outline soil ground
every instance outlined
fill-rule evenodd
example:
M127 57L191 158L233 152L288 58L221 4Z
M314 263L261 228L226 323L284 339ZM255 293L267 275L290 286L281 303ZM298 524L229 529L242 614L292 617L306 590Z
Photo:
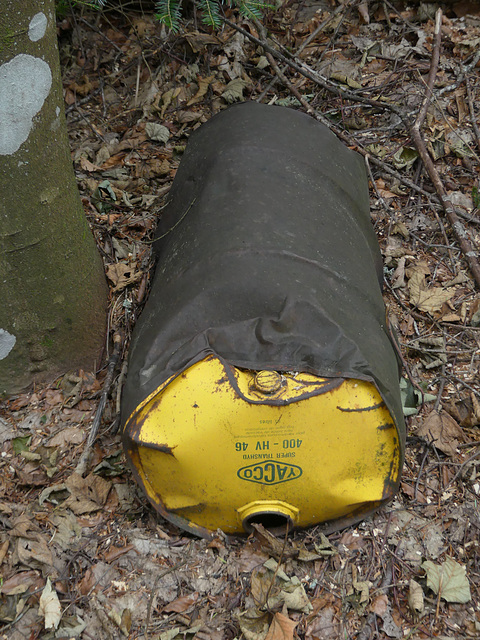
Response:
M412 139L411 130L426 96L430 69L434 88L420 129L441 184L475 252L479 247L479 80L480 5L472 0L442 5L439 65L434 65L436 5L345 1L289 2L265 16L264 28L227 11L228 25L214 34L191 12L178 36L167 34L149 12L137 5L99 13L79 10L59 20L59 36L72 155L84 206L104 261L111 288L110 331L124 334L121 356L85 477L75 472L99 401L111 345L103 368L95 373L80 371L4 402L0 421L1 465L0 534L0 635L9 640L68 638L95 639L263 639L480 638L479 496L480 296L466 258ZM226 538L219 533L212 542L194 538L164 521L149 505L126 467L118 431L119 398L129 338L148 291L152 268L151 238L190 133L231 102L252 99L310 111L327 122L350 146L368 156L372 217L385 263L385 299L391 324L396 328L404 360L408 434L405 465L400 490L393 502L362 523L326 537L316 528L293 533L285 542L259 530L247 538ZM299 64L318 74L309 78L298 71ZM278 60L277 51L287 56L288 64Z

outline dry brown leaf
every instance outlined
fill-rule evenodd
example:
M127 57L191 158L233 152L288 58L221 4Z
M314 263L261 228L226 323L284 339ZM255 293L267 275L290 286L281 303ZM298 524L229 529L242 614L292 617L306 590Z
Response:
M101 168L95 164L91 162L86 158L83 155L80 159L80 165L83 170L86 171L90 172L101 171Z
M223 43L216 36L198 32L192 32L185 35L185 38L191 47L193 52L196 53L206 49L207 45L220 45Z
M93 570L90 566L86 571L84 576L76 586L76 589L80 595L84 596L89 595L96 589L100 589L100 585L99 585Z
M417 430L416 434L431 443L438 449L448 455L453 456L457 455L457 449L460 443L465 443L467 439L463 431L456 421L445 411L438 412L434 410L427 417Z
M394 289L403 287L406 285L405 276L405 266L406 258L402 256L398 261L398 263L392 277L392 286Z
M9 540L7 540L3 542L0 547L0 565L2 564L8 551L9 545Z
M281 540L276 537L259 523L253 523L252 526L254 530L254 535L260 542L267 552L276 557L284 556L287 550L283 540ZM294 555L298 555L298 551L297 553Z
M445 405L452 416L460 425L462 427L473 427L480 424L480 403L473 392L469 397L463 398L455 402L451 401Z
M129 544L122 547L117 547L113 546L109 548L108 552L104 553L103 559L108 563L112 562L123 555L127 553L134 548L133 544Z
M44 617L45 629L57 629L61 619L62 611L60 603L55 589L53 589L49 577L47 580L45 587L42 592L39 603L39 614Z
M268 613L255 608L251 608L236 615L239 624L242 632L246 640L265 640L266 634L268 633L269 625L268 623L269 617Z
M266 640L293 640L294 636L294 630L297 625L297 623L281 613L277 612L274 616L265 639Z
M48 443L48 447L57 447L64 448L68 446L77 445L82 443L85 439L86 435L85 430L80 428L76 426L65 428L60 431L51 438Z
M33 586L38 589L44 586L43 584L43 580L39 575L37 571L31 570L29 571L22 571L16 574L4 581L0 588L0 593L11 596L12 595L20 594L24 593Z
M131 628L132 622L132 613L129 608L125 608L120 613L116 608L112 608L107 614L110 619L119 627L124 636L128 637Z
M383 618L388 610L389 604L388 597L384 594L383 594L376 597L372 602L370 606L370 610L378 616L383 619Z
M422 587L415 580L411 579L409 584L409 588L408 601L410 608L415 616L418 616L422 614L424 610L424 595Z
M87 478L83 478L78 473L73 473L70 477L66 479L65 483L71 494L64 503L63 506L70 509L77 515L88 513L101 509L106 503L112 484L108 481L94 474L90 474Z
M167 612L171 612L182 613L191 607L197 600L199 596L199 592L196 592L187 596L182 596L178 598L170 603L164 606L163 611Z
M315 607L316 611L315 616L308 624L305 637L314 640L332 640L335 638L339 637L339 625L336 619L336 611L334 607L330 605L326 606L322 605L317 611L317 606Z
M440 310L443 304L454 296L456 292L454 288L447 290L441 287L428 287L426 283L426 277L430 272L425 262L420 262L413 266L409 267L406 271L408 278L408 287L410 294L410 302L420 310L430 313Z
M196 93L187 103L187 107L191 106L196 103L201 101L206 94L211 83L215 79L215 75L211 75L205 78L199 78L198 83L198 89Z
M131 265L128 265L124 263L114 263L107 266L106 271L107 276L114 285L113 292L117 292L125 287L138 281L142 278L143 274L141 271L135 271L135 264Z
M370 19L368 7L368 2L361 2L358 6L358 12L360 16L365 24L369 24L370 23Z

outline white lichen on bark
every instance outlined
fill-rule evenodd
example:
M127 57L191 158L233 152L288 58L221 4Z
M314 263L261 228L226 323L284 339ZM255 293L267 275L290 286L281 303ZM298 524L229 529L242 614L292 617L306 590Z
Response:
M33 118L42 108L51 88L52 82L52 74L49 66L44 60L25 54L19 54L8 62L0 66L0 155L10 155L16 152L27 139L33 126Z
M29 24L29 28L28 33L29 38L32 42L36 42L42 38L45 34L47 26L48 21L46 16L41 11L32 18Z
M16 337L4 329L0 329L0 360L6 358L11 351L15 345L16 341Z

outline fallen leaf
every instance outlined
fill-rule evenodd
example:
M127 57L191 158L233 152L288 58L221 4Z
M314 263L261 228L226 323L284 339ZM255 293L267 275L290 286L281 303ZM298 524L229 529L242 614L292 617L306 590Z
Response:
M21 571L3 582L0 589L0 593L6 595L11 596L24 593L27 591L39 581L40 581L40 588L44 586L43 581L39 576L38 572L33 570L29 571Z
M222 95L226 102L231 103L242 100L243 98L243 91L246 85L245 81L239 78L236 78L228 83Z
M113 292L119 291L131 284L135 283L141 279L143 275L141 271L135 271L135 266L120 262L118 263L114 263L107 266L106 271L107 276L114 285Z
M470 396L454 401L452 400L445 405L448 409L448 411L452 416L460 425L462 427L473 427L480 424L480 404L473 392Z
M206 50L207 45L222 45L222 41L216 36L204 33L196 32L192 32L185 35L185 38L191 47L193 52L197 53L203 50Z
M130 609L126 608L121 611L121 614L116 608L112 608L108 613L108 617L117 625L122 633L127 637L128 637L132 624L132 614Z
M460 443L465 443L467 439L463 431L456 421L445 411L438 412L433 409L417 430L416 435L423 438L432 444L438 449L447 455L452 456L456 455L458 447Z
M383 618L388 609L389 605L388 598L385 594L383 594L376 597L372 602L370 606L370 610L374 613L381 618Z
M57 510L51 518L51 520L57 529L53 538L52 543L58 545L64 550L68 549L80 541L82 530L77 520L76 516L69 511L61 510L62 511Z
M145 131L148 137L152 140L160 142L165 144L169 140L170 136L170 132L168 128L163 125L156 123L148 122L145 126Z
M187 107L197 103L201 101L206 94L211 83L215 78L214 74L205 78L199 78L198 83L198 89L196 93L187 103Z
M336 548L331 544L326 535L320 532L320 541L315 541L314 546L316 552L322 557L336 555L338 552ZM299 557L300 560L303 560L305 558Z
M297 625L297 623L281 613L277 612L274 616L265 639L266 640L293 640L294 636L294 630Z
M78 638L81 636L87 625L86 623L80 616L76 615L77 616L63 616L61 622L60 626L56 634L57 638L70 638L68 639Z
M91 162L86 158L82 156L80 159L80 165L83 170L86 171L90 172L101 171L101 169L98 165L94 164Z
M408 287L410 294L410 302L419 309L429 313L433 313L440 310L443 304L454 296L456 292L455 289L445 289L441 287L428 287L426 283L426 275L430 275L428 267L424 261L410 267L405 271L408 278Z
M387 595L383 594L376 597L370 607L371 611L383 620L383 630L388 637L397 638L403 637L402 631L395 622L392 616L390 603Z
M419 616L423 613L424 609L424 595L422 587L415 580L411 579L409 583L408 603L414 615Z
M368 7L368 3L366 2L361 2L358 6L358 12L360 16L365 24L369 24L370 23L370 19Z
M173 628L168 630L160 634L158 638L158 640L172 640L178 636L181 632L182 631L180 627L175 627Z
M57 629L61 619L62 612L60 603L56 591L53 589L49 577L40 597L39 606L39 614L45 618L45 629L50 629L52 628Z
M288 577L283 570L273 558L270 558L261 569L253 572L251 582L251 593L256 603L261 607L266 606L268 609L273 610L285 605L288 609L308 613L312 610L312 606L306 594L303 586L297 576Z
M359 600L360 604L368 602L369 596L369 589L372 583L368 581L361 581L353 580L353 586L355 590L359 592L360 596Z
M112 484L99 476L91 474L86 478L82 478L79 474L73 473L69 478L67 478L65 484L71 494L63 504L64 507L70 509L77 515L88 513L101 509L106 503Z
M471 595L469 583L466 574L466 568L448 556L443 564L437 565L430 561L423 562L421 566L426 571L427 577L427 585L434 593L448 602L459 603L468 603L471 599Z
M339 637L339 625L336 619L336 612L333 606L321 606L315 614L315 617L308 624L305 637L314 640L331 640Z
M180 597L168 604L162 610L166 612L171 612L182 613L191 607L197 600L199 596L198 591L190 595Z
M236 617L245 640L265 640L267 634L269 629L269 617L267 613L256 608L251 608L236 614Z
M72 427L64 428L56 434L49 440L48 445L50 447L59 447L63 448L74 445L81 444L85 439L86 435L85 430L75 426Z
M400 288L406 286L405 275L405 266L406 258L402 256L399 260L396 268L393 274L391 282L393 288Z

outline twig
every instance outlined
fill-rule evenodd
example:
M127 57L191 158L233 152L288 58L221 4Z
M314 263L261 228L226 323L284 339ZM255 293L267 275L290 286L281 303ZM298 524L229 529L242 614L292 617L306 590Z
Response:
M466 231L449 199L448 195L425 145L420 129L424 121L433 92L433 87L438 67L440 51L442 10L438 9L436 15L434 45L430 70L428 78L425 97L417 118L411 130L412 140L434 186L444 212L449 221L460 247L467 261L468 265L478 287L480 288L480 266L477 256L477 252L471 243Z
M480 133L479 129L475 115L473 103L473 99L471 90L470 83L468 76L466 76L465 81L467 93L468 103L470 116L470 120L475 136L477 144L478 149L480 150Z
M269 600L270 594L273 588L285 551L289 532L288 521L287 521L286 525L284 538L283 545L272 579L267 590L265 598L265 602L261 604L261 609L266 608L264 609L269 610L268 602Z
M449 85L442 88L435 92L435 98L437 99L446 93L453 91L462 84L467 74L475 68L480 59L480 47L474 55L471 61L468 65L462 66L460 72L457 76L457 80L453 83Z
M181 561L172 566L158 575L153 586L147 608L147 613L145 621L145 640L148 640L149 636L148 632L153 604L158 584L165 576L177 570L188 562L192 543L191 541L187 549L186 553L186 557Z
M443 393L446 382L446 367L443 363L441 370L441 377L437 394L437 397L434 406L433 411L438 412L439 410Z
M405 120L403 111L395 105L379 99L369 99L347 90L341 88L333 82L325 78L304 63L297 61L295 57L289 58L281 53L265 41L258 38L243 28L222 16L223 21L269 53L280 61L294 69L308 79L330 92L339 97L357 102L362 103L374 108L382 108L394 113L403 121Z
M455 482L462 473L464 468L472 461L480 456L480 451L477 451L476 453L471 456L466 460L462 463L454 477L452 478L445 488L445 491ZM473 446L476 443L472 443Z
M380 203L390 219L390 223L394 220L395 216L395 212L388 206L384 199L381 195L379 191L374 177L371 169L369 160L370 156L365 154L364 160L365 158L365 163L368 174L374 190Z
M390 177L394 178L409 188L427 197L432 196L415 183L398 172L381 160L372 155L367 151L351 136L337 127L320 112L307 102L300 93L286 77L275 61L273 56L270 52L266 52L266 56L273 68L278 78L289 90L302 105L308 113L331 130L343 141L349 146L353 148L365 158L389 175Z
M347 3L340 3L329 15L322 23L318 25L314 31L304 40L296 52L297 57L301 53L332 20L339 13L345 11L350 4L354 4L359 0L347 0ZM277 81L280 77L276 70L277 78L273 78L256 101L261 102L269 91L273 88ZM288 65L284 65L280 71L283 75L288 67ZM274 70L275 66L270 62Z
M376 613L372 612L368 615L363 627L360 632L357 636L357 640L369 640L373 637L373 633L375 625L376 617ZM386 568L384 576L379 587L376 591L376 593L381 593L387 590L391 585L393 577L393 569L392 562L390 562L389 566Z
M76 467L75 472L82 476L85 472L88 465L93 445L97 437L100 424L108 395L113 379L114 371L118 361L123 339L121 334L117 332L113 336L114 347L113 352L110 358L101 396L95 415L90 433L84 450Z
M119 54L123 55L124 53L120 47L116 43L106 36L104 32L90 23L82 17L78 19L83 23L89 28L96 33L106 40L110 46L114 48ZM82 41L82 38L79 39ZM73 8L72 13L73 15Z
M65 108L65 113L66 115L72 111L72 110L76 109L89 101L98 94L102 92L102 88L98 86L98 88L89 93L88 95L83 98L79 100L76 99L74 103Z
M399 108L382 100L370 100L349 91L343 90L333 83L326 80L306 65L295 60L287 57L272 47L263 39L258 38L241 27L223 17L224 22L261 47L273 57L278 59L297 71L315 83L338 96L373 107L382 107L396 114L405 124L405 116ZM275 70L276 74L308 111L308 113L327 126L341 139L348 145L354 148L362 155L369 158L370 162L411 189L427 197L431 195L419 186L390 167L383 161L371 155L351 136L339 129L324 116L310 105L306 101L286 78L277 65Z

